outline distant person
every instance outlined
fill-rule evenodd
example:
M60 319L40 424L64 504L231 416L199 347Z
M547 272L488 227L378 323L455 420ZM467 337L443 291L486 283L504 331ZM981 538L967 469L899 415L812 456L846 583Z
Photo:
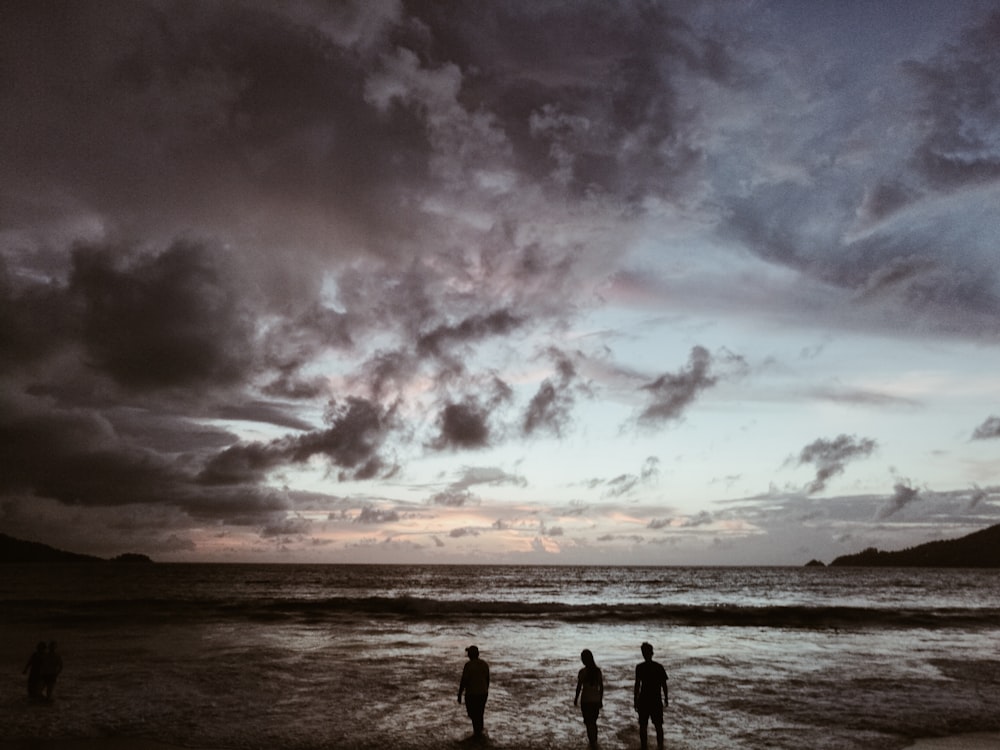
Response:
M22 672L28 676L27 688L29 699L34 700L41 700L43 693L42 672L43 664L46 654L47 647L45 642L38 642L36 649L29 658Z
M465 649L469 659L464 666L458 692L458 704L462 703L463 692L465 696L466 711L472 723L474 736L478 738L483 735L485 705L487 701L490 681L490 673L488 664L479 658L479 648L473 645Z
M638 714L640 741L642 750L647 750L647 737L648 723L651 719L655 728L658 748L662 750L664 745L663 722L663 712L664 704L668 703L667 688L667 675L662 665L652 660L654 649L649 643L645 642L640 645L644 661L635 667L634 707ZM660 702L661 689L664 702Z
M596 748L598 735L597 722L598 716L603 703L603 695L604 689L602 671L597 667L592 652L588 649L584 649L581 653L581 661L585 666L579 670L574 701L574 705L580 704L583 718L586 728L590 748Z
M49 641L47 652L44 655L41 662L41 681L45 699L50 702L53 698L53 693L56 680L63 668L63 663L61 655L57 651L57 645L55 641Z

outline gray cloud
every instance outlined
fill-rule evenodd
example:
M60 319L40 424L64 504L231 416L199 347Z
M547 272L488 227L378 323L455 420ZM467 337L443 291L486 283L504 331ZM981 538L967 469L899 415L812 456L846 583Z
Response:
M715 385L718 379L711 373L712 357L705 347L696 346L691 350L687 367L673 374L668 373L641 387L649 394L650 402L638 417L641 424L657 425L680 418L687 407L696 399L700 392Z
M894 485L892 496L878 510L876 517L880 520L884 520L893 516L920 498L920 490L911 486L909 482L901 481Z
M832 440L818 439L803 448L798 457L798 465L812 464L816 466L816 475L806 488L807 493L812 494L824 490L829 479L844 472L847 462L871 456L877 446L876 440L868 438L859 438L842 434Z
M0 502L48 508L36 530L86 509L102 531L144 534L152 549L186 549L217 520L279 541L307 534L300 509L346 513L340 499L286 488L302 470L326 467L335 480L387 480L435 452L485 451L530 436L570 437L587 398L641 397L634 423L655 428L684 418L704 391L747 372L744 360L721 349L694 348L687 363L661 376L589 343L617 334L594 310L653 308L658 332L668 311L680 330L734 312L783 327L819 323L832 333L865 331L995 340L1000 311L995 265L997 32L998 14L978 17L963 5L970 28L949 41L954 22L933 27L922 44L869 49L879 64L856 66L854 31L816 51L781 4L769 8L769 24L744 24L755 9L597 2L467 6L461 3L110 3L13 3L1 23L0 203ZM473 466L432 485L427 502L444 507L481 502L476 487L524 486L527 480L500 469ZM657 476L649 461L635 474L616 468L592 485L630 499ZM893 394L828 387L810 395L857 406L915 406ZM536 388L524 385L524 353L542 352L554 368ZM812 456L819 488L855 456ZM989 419L974 439L993 438Z
M980 425L973 431L972 440L981 440L992 439L1000 437L1000 417L994 416L990 416Z
M207 485L253 483L262 481L268 472L286 464L301 464L318 455L325 457L334 465L342 469L341 476L359 479L370 478L387 469L384 459L378 453L392 425L393 413L369 401L351 397L342 402L332 402L327 417L330 426L326 429L313 431L299 436L279 438L268 443L257 442L237 445L227 449L211 459L200 474L200 481Z
M927 62L911 61L905 68L915 80L922 96L921 113L925 119L924 138L914 156L915 164L931 182L950 185L1000 178L1000 147L995 140L995 124L1000 116L996 84L1000 77L1000 55L997 51L996 40L1000 31L1000 12L995 11L979 24L965 31L959 43L951 45Z
M447 347L456 344L480 340L487 337L507 334L522 325L522 321L507 310L498 310L485 315L477 315L466 319L455 325L441 325L420 336L416 343L417 352L423 356L442 356Z
M546 430L559 436L569 421L570 413L574 400L570 387L577 374L572 361L555 349L549 352L555 360L557 375L556 379L546 378L530 401L523 420L522 429L526 436L541 430Z
M381 509L368 506L364 506L354 520L358 524L379 524L396 522L400 520L400 515L398 511Z

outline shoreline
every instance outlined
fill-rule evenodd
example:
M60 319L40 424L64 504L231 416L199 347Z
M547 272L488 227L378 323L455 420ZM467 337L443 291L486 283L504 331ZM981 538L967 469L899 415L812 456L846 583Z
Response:
M0 750L210 750L207 748L198 748L168 743L141 737L106 737L104 738L89 738L0 740ZM976 732L938 737L920 738L905 746L905 750L1000 750L1000 732Z

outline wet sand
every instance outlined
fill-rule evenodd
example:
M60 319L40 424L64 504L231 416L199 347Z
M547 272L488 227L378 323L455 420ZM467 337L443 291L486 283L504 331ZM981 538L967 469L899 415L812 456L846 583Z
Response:
M126 737L112 737L95 739L49 739L0 741L0 750L199 750L194 748L186 748L142 738Z
M95 739L75 739L57 740L53 739L0 741L0 750L199 750L142 738L115 737ZM945 737L920 739L908 747L908 750L1000 750L1000 733L974 733Z
M1000 733L974 733L947 737L922 739L910 746L912 750L1000 750Z

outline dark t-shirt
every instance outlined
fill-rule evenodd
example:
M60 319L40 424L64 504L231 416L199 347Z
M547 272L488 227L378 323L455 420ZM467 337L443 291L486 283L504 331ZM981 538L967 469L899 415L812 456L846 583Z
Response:
M476 659L470 659L464 666L461 680L461 684L465 691L469 695L488 695L490 680L489 668L486 662L478 658Z
M636 681L638 689L637 700L641 705L661 705L661 686L666 695L666 684L668 677L662 665L654 661L644 661L636 666Z

